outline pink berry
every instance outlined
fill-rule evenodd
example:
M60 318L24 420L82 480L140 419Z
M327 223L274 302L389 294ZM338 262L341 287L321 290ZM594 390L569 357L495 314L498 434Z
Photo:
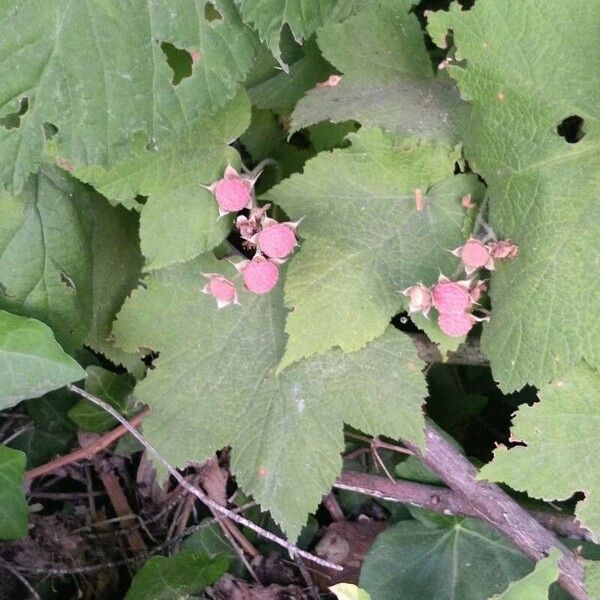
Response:
M238 303L237 298L237 293L234 284L228 279L217 273L207 273L203 275L209 279L208 283L203 288L202 292L212 296L216 299L218 308L222 308L232 303Z
M268 257L282 259L290 255L297 244L296 235L294 229L285 223L276 223L266 227L259 232L257 238L258 249Z
M422 312L424 316L427 316L433 302L431 290L421 283L419 283L404 290L403 294L409 298L409 313L418 312Z
M490 249L482 242L474 238L470 238L464 245L453 251L453 255L460 257L464 264L465 272L469 275L478 269L484 267L490 270L494 268L494 261L490 254Z
M242 265L241 270L245 287L251 292L257 294L265 294L269 292L274 288L278 281L279 273L277 265L258 254L250 261Z
M456 313L441 313L438 318L438 324L442 332L451 337L461 337L467 334L471 329L476 321L473 316L466 312L460 312Z
M216 182L214 189L214 194L221 212L226 213L237 212L247 207L251 199L251 186L249 182L240 178L226 177Z
M467 311L471 308L473 302L468 289L464 284L469 282L454 282L443 278L432 288L432 294L433 304L439 313L454 314L458 314Z

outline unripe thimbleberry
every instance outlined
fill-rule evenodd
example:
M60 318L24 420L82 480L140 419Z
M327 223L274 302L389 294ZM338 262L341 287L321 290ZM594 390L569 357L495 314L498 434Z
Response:
M247 290L256 294L265 294L269 292L274 288L278 281L279 273L277 265L271 261L260 255L255 255L252 260L239 263L236 267L241 273L244 284Z
M459 312L457 313L440 313L438 320L438 325L443 333L452 337L461 337L467 334L472 328L477 319L467 312Z
M250 208L252 203L252 192L255 181L246 177L241 176L233 167L227 166L223 177L209 186L204 186L215 196L219 209L219 215L222 216L229 213L237 212L245 208Z
M209 280L202 290L203 293L213 296L216 299L218 308L222 308L232 303L238 304L237 292L233 283L228 279L217 273L203 273L202 275L208 278Z
M433 303L433 300L431 290L422 283L420 283L405 289L402 293L409 298L409 313L421 312L426 318Z
M295 229L298 224L290 223L281 223L268 219L269 222L264 227L255 237L255 242L259 250L268 257L278 259L283 259L289 256L297 245L297 242Z
M432 295L433 305L440 313L457 314L467 311L472 307L473 300L470 294L470 281L463 281L457 282L451 281L444 276L440 276L439 280L432 289Z
M463 262L466 274L469 275L478 269L484 267L489 270L494 270L494 260L487 245L480 241L474 238L470 238L464 245L451 252L456 256L460 257Z

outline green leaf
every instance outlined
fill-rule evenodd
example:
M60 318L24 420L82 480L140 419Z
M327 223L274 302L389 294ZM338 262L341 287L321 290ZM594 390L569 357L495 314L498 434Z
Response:
M21 400L38 396L83 378L86 373L74 359L67 355L56 341L51 330L41 322L19 316L0 310L0 372L2 376L0 380L0 410L16 405Z
M127 375L120 375L99 367L92 366L87 368L87 376L85 382L86 391L104 400L114 408L127 416L128 401L134 386L134 379ZM116 425L117 421L102 409L85 400L80 400L69 412L69 418L85 431L101 433Z
M2 11L0 30L0 79L3 83L3 92L0 96L0 117L16 112L24 98L29 107L15 128L0 127L0 176L5 185L19 193L30 172L37 170L44 147L44 123L51 123L59 130L55 137L60 154L71 168L91 164L112 165L131 151L134 132L141 132L147 141L161 145L189 130L201 118L213 113L232 97L251 66L257 44L250 30L243 25L232 0L176 0L165 2L142 0L82 0L74 3L69 0L25 0L15 5L6 4ZM191 75L173 86L173 73L161 48L163 42L200 54ZM205 12L213 4L221 18L208 20Z
M303 46L303 56L293 63L287 72L278 70L275 75L251 87L248 91L254 105L261 109L290 110L304 94L318 83L326 80L332 72L331 64L324 60L316 44L311 40Z
M0 539L16 539L24 537L28 530L28 507L25 497L21 488L26 464L26 457L23 452L0 445Z
M285 326L290 339L280 369L301 358L339 346L345 351L359 350L368 341L382 334L392 317L405 303L400 291L421 280L428 285L436 281L440 272L451 274L456 269L457 261L448 250L460 245L462 237L461 229L464 211L460 205L460 198L478 185L474 177L469 175L452 176L457 152L443 145L411 140L402 143L380 130L363 130L350 136L352 144L349 148L322 153L306 163L303 174L292 176L267 192L263 199L279 204L293 220L304 218L299 230L303 243L291 262L287 277L285 293L286 305L292 310ZM424 210L417 212L414 195L417 188L427 195Z
M512 583L504 593L498 595L494 595L491 600L530 600L534 598L544 599L548 597L548 590L552 583L557 580L559 573L558 562L561 556L561 552L558 549L554 548L547 557L538 562L535 567L534 571L522 579Z
M410 11L414 0L383 0L342 23L330 24L319 30L317 40L325 58L343 74L341 81L334 87L321 87L310 91L298 104L292 118L292 132L323 120L338 122L353 119L367 126L378 126L397 133L416 135L456 143L466 105L461 100L453 82L443 73L436 77L425 45L421 26L415 14Z
M339 0L236 0L243 20L256 28L262 41L267 45L275 57L287 71L287 66L283 62L280 47L281 32L285 25L289 26L295 39L299 42L308 37L319 27L330 19Z
M146 269L154 269L192 258L217 246L230 233L231 219L219 219L217 206L213 195L200 185L208 185L221 177L231 152L228 145L248 127L250 120L250 104L246 94L241 92L217 114L200 122L171 142L155 146L153 150L149 150L140 138L128 157L111 168L89 167L77 170L74 174L80 179L91 184L112 202L130 204L137 193L149 197L142 209L140 228L141 247L146 260Z
M93 264L91 268L91 324L85 340L85 344L117 365L121 365L139 378L143 375L144 367L136 354L127 354L115 347L111 336L112 322L128 294L136 287L139 282L143 260L140 250L138 228L139 224L137 215L122 208L113 208L102 199L98 198L90 207L94 222L94 228L90 247Z
M499 448L495 451L493 461L482 468L480 478L504 482L517 490L525 490L532 496L549 500L569 498L575 491L584 491L586 499L577 505L576 514L595 533L600 535L600 479L594 464L595 453L600 450L597 433L600 426L600 406L597 400L600 383L600 374L581 362L563 378L545 386L539 392L540 402L531 407L525 406L519 410L515 418L511 439L523 440L528 446L517 446L509 450Z
M27 428L24 432L9 442L9 446L25 452L27 457L27 468L36 467L66 452L70 447L75 436L76 427L68 417L68 412L75 403L73 396L69 391L64 388L49 393L39 398L32 399L25 402L25 407L33 422L34 427Z
M510 582L521 578L532 570L534 563L510 544L504 537L479 521L471 519L465 519L446 528L430 528L413 521L402 521L380 534L368 553L362 568L359 584L376 600L397 600L400 592L402 600L486 600L492 594L503 591Z
M126 362L127 356L114 356L107 340L112 320L121 303L139 278L140 260L137 244L137 219L121 207L112 208L97 194L56 167L46 165L35 175L31 177L20 195L0 194L0 308L39 319L51 327L60 343L68 350L73 350L86 343L120 362Z
M578 0L567 0L558 4L531 0L478 0L473 8L463 12L455 2L449 12L435 13L430 19L432 36L441 45L448 29L452 30L458 59L466 63L449 68L464 95L472 100L472 109L464 135L466 156L471 167L483 176L489 187L491 225L500 237L510 237L519 247L518 259L500 264L492 277L491 294L493 316L484 329L482 344L502 389L509 392L530 383L539 387L565 373L582 358L597 368L600 364L599 326L600 296L589 292L600 287L600 247L596 241L600 222L597 169L600 153L598 87L589 75L600 67L600 49L595 40L600 14L600 4L592 3L582 11ZM556 131L565 118L575 115L583 117L585 138L570 144ZM532 48L538 58L532 61Z
M119 315L113 332L124 349L151 348L161 353L154 368L136 388L134 397L152 407L144 423L144 435L170 462L182 466L191 460L202 460L217 449L229 445L233 447L231 466L240 486L270 512L290 537L296 538L309 512L314 510L341 470L343 445L342 424L347 421L365 432L405 438L423 444L423 421L421 406L427 389L411 339L392 329L360 352L349 355L336 351L299 363L276 376L275 371L285 347L282 285L265 297L240 292L240 303L218 311L213 298L200 293L204 272L236 273L230 264L206 257L149 274L143 288L134 292Z
M352 584L342 583L330 587L329 590L335 595L338 600L371 600L371 596L363 590Z
M188 598L190 594L197 592L214 583L227 571L229 564L229 559L221 555L212 557L189 551L182 551L172 557L155 556L149 559L135 576L124 600L177 600Z
M584 561L585 577L586 587L591 600L596 600L600 599L600 562L592 561Z

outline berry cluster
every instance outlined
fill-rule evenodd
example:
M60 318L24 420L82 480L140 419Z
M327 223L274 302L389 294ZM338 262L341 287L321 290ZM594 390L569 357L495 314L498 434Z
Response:
M484 268L488 270L494 270L495 260L510 258L515 258L518 253L518 247L509 240L491 241L485 243L480 240L471 237L464 245L452 251L452 254L462 259L465 271L468 276L480 268Z
M274 288L279 278L279 266L289 258L298 244L296 232L300 222L279 222L266 216L270 205L256 207L254 192L254 186L259 175L255 177L240 174L229 165L225 170L223 177L206 188L213 194L218 205L220 216L248 209L249 215L239 215L236 219L234 225L238 229L245 246L256 250L254 257L250 260L243 260L233 264L241 276L245 289L256 294L266 294ZM232 303L239 304L235 283L218 273L203 273L208 282L201 291L216 298L218 309Z
M402 292L409 298L409 313L420 312L426 317L433 306L438 312L438 325L445 334L454 337L466 336L475 323L484 319L473 315L471 311L476 307L478 301L487 288L486 282L478 279L470 279L459 281L452 281L441 274L437 283L430 288L421 283L411 286ZM469 276L482 267L492 271L496 260L517 257L518 247L509 240L495 241L485 243L475 238L470 238L466 243L452 252L456 256L461 258L465 272Z

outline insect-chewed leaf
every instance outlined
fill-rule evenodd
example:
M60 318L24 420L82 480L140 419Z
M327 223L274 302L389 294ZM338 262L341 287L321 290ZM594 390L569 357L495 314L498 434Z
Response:
M595 366L600 367L600 294L589 294L600 287L600 246L597 239L600 228L599 176L600 144L600 91L591 73L600 67L600 46L596 43L600 16L600 3L588 3L583 11L579 0L540 3L535 0L478 0L473 8L464 12L456 2L448 12L439 12L430 17L430 34L442 46L447 32L452 29L457 58L465 63L448 68L466 97L472 101L472 110L464 136L466 156L472 168L484 177L489 187L491 225L500 237L510 237L519 247L519 257L496 268L491 285L493 316L484 328L482 344L490 359L494 376L507 392L529 383L540 386L567 372L581 357Z
M186 131L199 119L215 111L233 96L252 64L257 42L251 31L241 21L233 0L83 0L75 2L68 0L25 0L18 3L3 2L0 8L0 79L2 86L0 117L12 116L11 127L0 126L0 181L17 192L40 163L44 142L44 124L50 123L59 129L55 137L60 154L72 168L90 164L112 165L130 151L134 132L141 132L148 141L161 145ZM194 53L197 58L188 77L173 85L173 74L161 45L166 42ZM208 7L215 9L221 18L212 21L205 15Z

